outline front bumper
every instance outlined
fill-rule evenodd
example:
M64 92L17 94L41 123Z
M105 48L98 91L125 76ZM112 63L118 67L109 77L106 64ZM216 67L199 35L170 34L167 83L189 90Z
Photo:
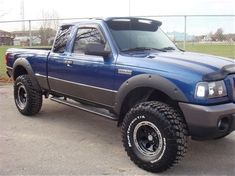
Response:
M229 103L220 105L210 106L204 106L191 104L183 103L179 103L179 105L184 115L186 122L187 123L190 135L195 139L209 139L218 138L226 135L235 130L235 104L233 103Z

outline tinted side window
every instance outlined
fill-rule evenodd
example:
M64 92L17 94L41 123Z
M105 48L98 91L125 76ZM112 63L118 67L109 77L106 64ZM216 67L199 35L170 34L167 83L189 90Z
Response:
M98 43L105 44L104 39L100 32L97 28L87 27L86 28L82 28L78 29L76 37L74 44L73 51L75 53L84 53L86 48L86 45L90 43Z
M65 49L69 35L70 35L72 26L70 25L67 25L63 26L60 28L56 38L55 41L53 52L58 53L62 53L66 50Z

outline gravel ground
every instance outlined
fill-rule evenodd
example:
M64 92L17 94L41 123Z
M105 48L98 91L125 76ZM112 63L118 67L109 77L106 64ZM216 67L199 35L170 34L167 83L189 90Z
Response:
M62 105L48 100L44 100L42 109L39 114L32 118L22 116L17 110L14 104L12 94L12 86L6 86L0 85L0 175L153 175L144 171L135 166L128 158L122 146L120 129L116 127L116 123L79 110ZM160 175L235 175L235 133L233 133L223 139L215 141L207 141L201 142L189 140L189 147L187 155L178 165Z

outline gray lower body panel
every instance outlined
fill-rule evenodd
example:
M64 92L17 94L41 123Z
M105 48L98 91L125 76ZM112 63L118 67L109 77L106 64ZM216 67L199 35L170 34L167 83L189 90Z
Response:
M53 91L67 95L71 97L72 97L84 100L105 106L109 107L113 107L116 94L116 91L105 89L87 85L76 83L59 79L51 77L48 77L50 88Z
M47 76L42 75L38 74L35 74L37 80L40 86L43 90L49 90L49 88Z

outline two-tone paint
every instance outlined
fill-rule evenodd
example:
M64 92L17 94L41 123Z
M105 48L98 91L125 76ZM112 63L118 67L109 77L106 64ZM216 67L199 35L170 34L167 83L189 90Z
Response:
M44 91L51 91L60 93L72 97L74 97L110 108L115 110L117 114L124 99L128 92L136 88L143 86L147 86L159 89L175 101L180 102L185 102L193 104L206 105L219 104L234 101L230 96L218 98L202 100L195 98L195 88L197 83L203 80L204 76L211 73L218 72L225 66L235 64L232 60L220 57L196 53L178 51L160 52L133 52L126 54L120 52L104 20L97 19L72 24L72 31L67 42L66 48L64 53L54 53L53 50L12 49L6 51L12 55L7 61L7 66L8 70L14 69L18 66L26 67L27 65L31 67L30 73L36 76L38 83ZM85 25L93 25L98 26L105 37L110 46L112 53L109 58L104 58L100 56L80 55L72 52L74 40L78 28ZM230 82L230 78L226 77L225 81L228 91L228 95L232 95L232 90ZM16 62L20 58L25 60L24 64ZM163 90L161 85L166 86Z

